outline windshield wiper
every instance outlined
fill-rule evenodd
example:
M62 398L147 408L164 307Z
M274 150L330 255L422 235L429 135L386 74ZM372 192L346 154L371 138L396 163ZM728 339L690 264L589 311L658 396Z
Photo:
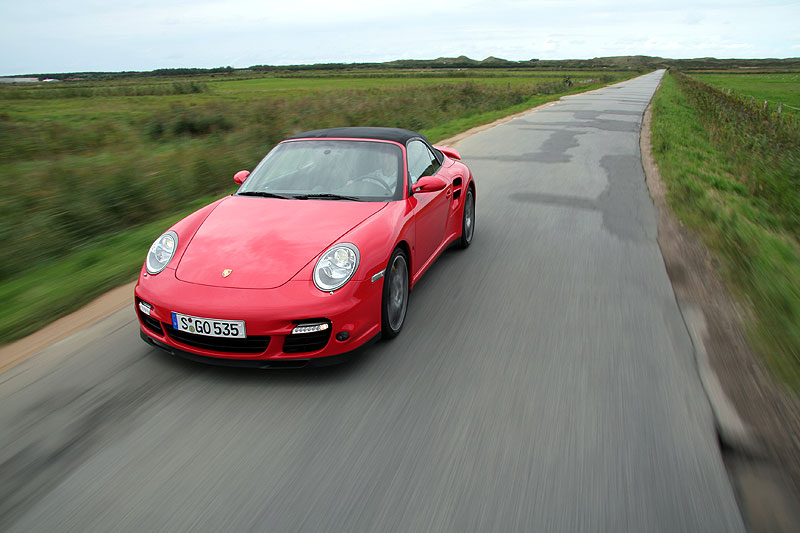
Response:
M310 194L296 195L295 198L300 199L323 199L344 200L359 201L362 199L358 197L343 195L327 193L312 193Z
M264 191L245 191L237 193L237 195L242 196L254 196L285 199L291 199L295 196L278 194Z

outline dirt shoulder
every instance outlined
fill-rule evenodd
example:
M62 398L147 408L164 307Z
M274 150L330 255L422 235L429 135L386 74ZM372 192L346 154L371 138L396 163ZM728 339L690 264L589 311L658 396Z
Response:
M5 371L22 362L29 357L50 346L91 325L127 305L133 305L134 281L114 289L100 296L82 308L51 323L40 330L24 338L0 347L0 373Z
M650 151L650 107L644 117L641 140L642 161L651 195L659 213L658 240L671 283L689 330L700 332L698 338L692 335L698 357L698 366L702 376L705 363L721 387L720 394L706 387L716 417L717 409L715 396L723 395L722 402L729 403L745 427L746 435L741 435L735 426L738 421L717 420L724 457L746 521L751 531L800 531L800 405L795 397L773 378L760 357L751 350L743 332L743 315L719 276L713 259L699 239L676 219L665 200L665 188Z

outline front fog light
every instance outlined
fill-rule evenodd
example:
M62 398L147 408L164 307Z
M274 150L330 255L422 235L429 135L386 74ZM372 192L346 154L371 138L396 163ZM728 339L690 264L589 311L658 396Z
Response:
M143 301L140 300L138 306L141 312L145 314L146 315L150 316L150 314L152 309L152 305Z
M320 323L322 324L298 325L292 330L291 334L300 334L313 333L327 330L330 326L326 323Z

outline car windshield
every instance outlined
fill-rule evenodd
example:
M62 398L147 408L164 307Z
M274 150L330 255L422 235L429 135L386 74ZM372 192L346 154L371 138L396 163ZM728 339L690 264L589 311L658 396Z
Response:
M275 147L258 165L236 193L240 195L258 195L305 199L336 199L370 201L385 201L402 199L402 151L397 144L377 141L314 139L283 142Z

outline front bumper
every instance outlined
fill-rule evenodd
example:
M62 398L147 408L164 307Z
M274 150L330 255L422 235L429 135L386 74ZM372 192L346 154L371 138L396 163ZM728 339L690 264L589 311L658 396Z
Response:
M173 270L167 269L157 275L142 274L135 290L135 304L143 338L151 344L174 354L218 364L257 367L298 367L314 360L342 355L355 350L379 335L381 327L382 279L376 282L351 280L346 286L332 294L319 291L311 281L292 281L273 289L236 289L188 283L177 279ZM172 328L171 312L219 320L244 320L248 339L225 339L184 334ZM316 333L293 335L292 330L299 324L323 321L330 323L329 336ZM145 313L139 305L142 301L149 304L149 313Z
M253 359L242 359L213 357L205 356L179 349L159 341L140 330L140 336L145 342L170 354L197 362L213 365L222 366L246 368L275 369L292 369L308 367L321 367L335 365L347 361L379 338L378 334L351 351L329 356L321 356L310 358L301 358L297 357L287 358Z

